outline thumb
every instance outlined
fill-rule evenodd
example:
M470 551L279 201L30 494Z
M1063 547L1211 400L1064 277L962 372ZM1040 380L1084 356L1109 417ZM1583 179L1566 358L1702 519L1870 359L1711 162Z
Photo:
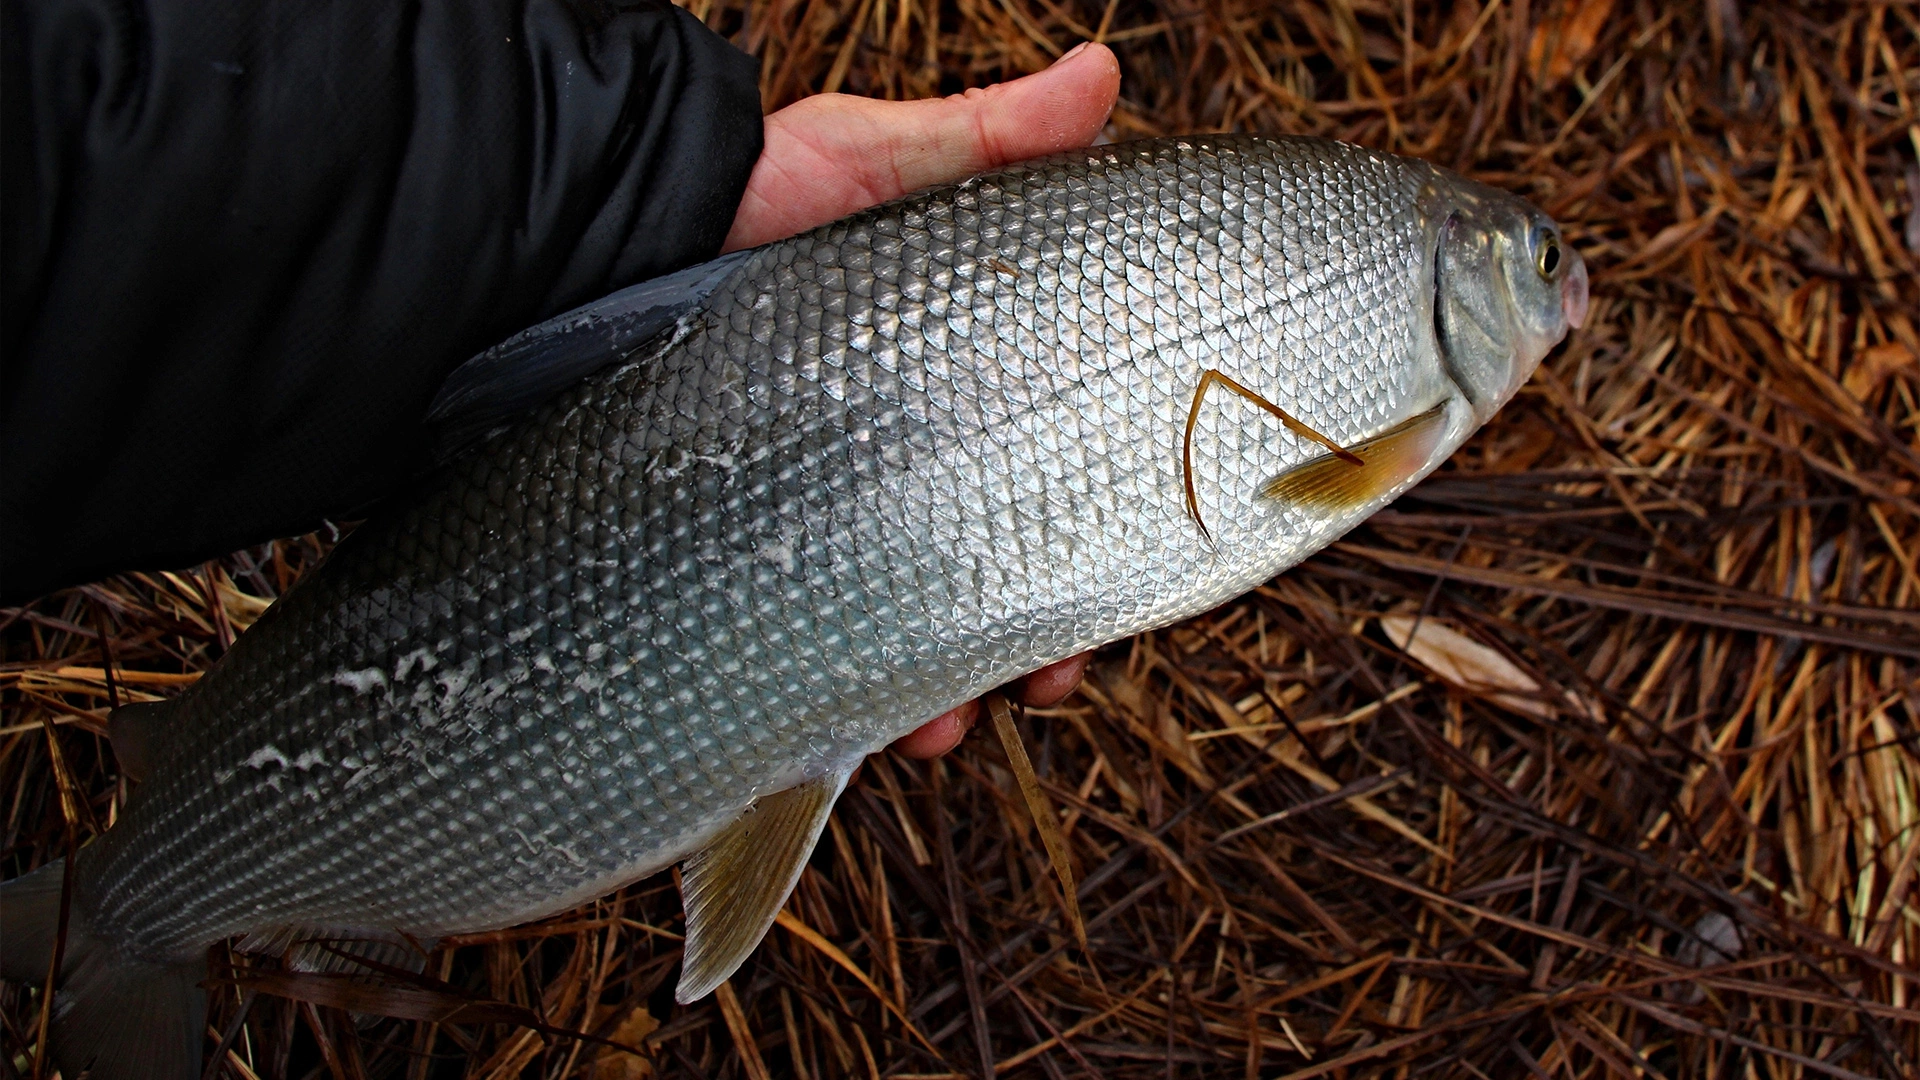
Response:
M748 247L793 234L901 194L1044 153L1087 145L1101 131L1118 95L1118 61L1105 45L1082 43L1043 71L1008 82L940 99L893 102L836 94L810 97L766 117L764 148L747 187L724 249Z
M1083 42L1043 71L1008 82L941 99L900 103L867 102L889 111L890 130L876 150L883 150L893 164L893 189L885 197L960 178L1007 163L1091 143L1106 122L1117 97L1119 82L1118 62L1107 46Z

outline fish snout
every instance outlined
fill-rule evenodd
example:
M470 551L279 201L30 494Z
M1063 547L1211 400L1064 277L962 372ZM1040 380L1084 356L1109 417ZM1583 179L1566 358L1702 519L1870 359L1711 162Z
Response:
M1565 252L1573 263L1561 281L1561 305L1569 330L1581 328L1587 318L1589 306L1589 286L1588 273L1583 259L1568 246Z

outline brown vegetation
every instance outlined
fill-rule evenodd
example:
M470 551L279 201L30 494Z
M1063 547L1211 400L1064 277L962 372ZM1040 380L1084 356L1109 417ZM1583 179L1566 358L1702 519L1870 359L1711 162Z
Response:
M1319 558L1204 618L1109 649L1066 705L1016 720L1077 879L1086 945L1077 943L1047 850L991 724L941 763L876 760L850 790L788 909L755 958L712 1000L672 1006L680 900L667 874L544 924L450 942L431 959L434 987L387 977L321 993L254 967L216 995L225 1076L748 1077L782 1076L1895 1077L1920 1068L1920 909L1914 905L1920 807L1920 283L1919 9L1911 5L1553 0L1404 5L1376 0L694 0L688 5L760 57L769 108L822 88L897 97L949 92L1037 68L1084 37L1113 43L1126 79L1111 138L1222 130L1318 133L1423 156L1528 195L1563 222L1593 269L1594 313L1513 404L1432 480ZM193 678L326 547L309 537L176 574L129 575L0 614L0 780L9 874L57 856L110 823L126 788L100 735L109 702L170 693ZM16 1067L32 1058L38 995L6 990L4 1049ZM560 1028L648 1048L650 1061L553 1033ZM352 1021L336 1004L427 1019Z

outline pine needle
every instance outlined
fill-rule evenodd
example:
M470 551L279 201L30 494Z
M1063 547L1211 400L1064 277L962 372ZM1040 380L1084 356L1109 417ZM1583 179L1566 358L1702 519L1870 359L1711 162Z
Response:
M1010 704L1004 695L995 692L986 698L986 706L1060 885L1062 908L1076 941L1083 952L1087 950L1088 940L1077 897L1075 879L1068 848L1060 830L1059 822L1041 787L1014 721Z

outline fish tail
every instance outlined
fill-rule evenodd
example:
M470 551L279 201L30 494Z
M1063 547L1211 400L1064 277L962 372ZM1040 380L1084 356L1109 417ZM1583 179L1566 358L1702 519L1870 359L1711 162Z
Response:
M207 977L204 957L185 962L153 962L130 956L120 946L93 933L77 908L70 904L59 980L50 1020L51 1058L65 1077L89 1076L89 1080L193 1080L199 1076L207 996L199 984ZM38 985L46 979L58 938L63 880L63 861L57 861L0 886L0 978Z

